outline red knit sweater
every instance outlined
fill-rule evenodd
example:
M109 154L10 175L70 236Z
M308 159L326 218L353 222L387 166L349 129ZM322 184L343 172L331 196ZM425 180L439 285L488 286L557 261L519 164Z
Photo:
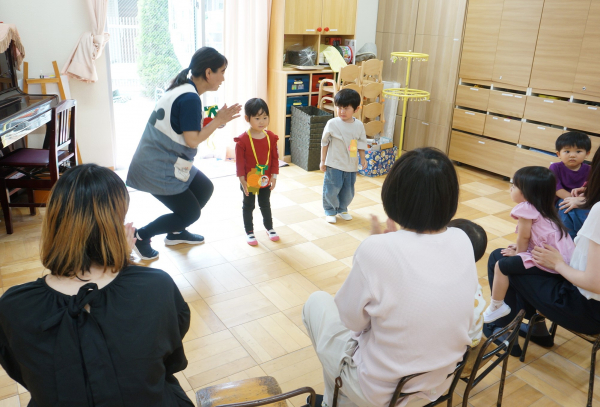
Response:
M236 159L237 177L245 176L257 165L247 132L233 139L236 143L235 151ZM270 139L271 149L269 167L265 173L270 179L272 174L279 174L279 163L277 146L278 136L270 131L266 131ZM260 139L252 139L260 165L265 165L268 154L268 144L267 137Z

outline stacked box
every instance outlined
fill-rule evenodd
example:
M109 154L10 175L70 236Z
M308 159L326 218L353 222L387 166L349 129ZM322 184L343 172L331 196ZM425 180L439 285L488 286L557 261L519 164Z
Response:
M290 138L291 150L291 159L293 163L308 171L318 170L320 162L321 139L325 125L334 115L313 106L303 107L292 106L292 118Z

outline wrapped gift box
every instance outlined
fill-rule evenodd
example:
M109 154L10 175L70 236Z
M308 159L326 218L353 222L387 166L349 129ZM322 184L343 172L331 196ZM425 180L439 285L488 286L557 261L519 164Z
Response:
M395 161L398 150L398 147L394 146L393 148L382 149L377 151L365 151L365 157L368 164L366 171L362 169L362 163L360 163L360 167L359 174L371 177L375 177L384 175L388 173Z

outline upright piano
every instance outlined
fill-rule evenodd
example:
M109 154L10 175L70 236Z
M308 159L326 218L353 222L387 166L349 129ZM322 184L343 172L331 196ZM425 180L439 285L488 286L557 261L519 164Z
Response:
M17 148L24 146L23 138L28 134L47 123L51 120L51 110L58 102L58 95L39 95L23 93L18 87L15 62L13 57L14 53L12 42L6 52L0 54L0 157Z

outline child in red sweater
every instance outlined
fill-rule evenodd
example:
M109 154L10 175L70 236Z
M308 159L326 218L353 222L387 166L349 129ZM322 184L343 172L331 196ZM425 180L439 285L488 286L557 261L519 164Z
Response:
M270 200L271 191L275 188L277 176L279 172L279 165L277 145L278 137L274 133L265 130L269 123L269 111L266 102L259 98L252 98L244 106L246 120L250 125L250 129L235 139L236 145L235 151L237 172L244 195L243 202L243 217L245 230L247 234L247 243L252 246L258 245L253 229L253 217L252 213L255 207L255 195L258 195L259 207L263 217L263 223L266 229L268 237L273 241L278 241L279 237L273 228Z

